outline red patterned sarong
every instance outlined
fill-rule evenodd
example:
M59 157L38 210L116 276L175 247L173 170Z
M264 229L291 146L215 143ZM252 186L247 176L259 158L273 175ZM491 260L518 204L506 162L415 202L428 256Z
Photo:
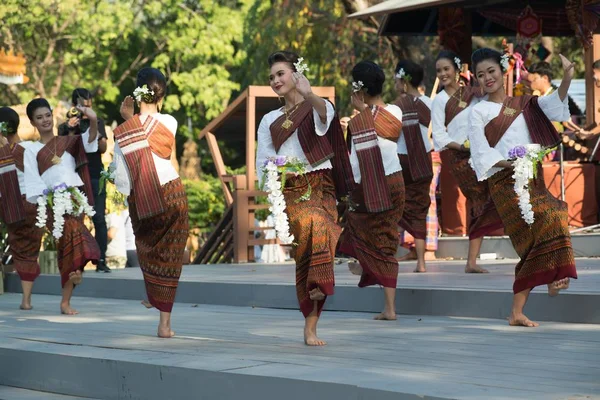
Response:
M7 225L8 231L8 241L10 245L10 251L13 257L13 264L22 281L28 281L32 282L40 275L40 267L38 261L41 240L44 232L43 228L39 228L35 225L37 221L37 205L29 203L23 194L21 199L25 214L25 220L16 223Z
M331 170L322 170L309 173L305 176L292 177L287 179L284 194L290 227L290 233L294 235L295 246L293 253L296 264L296 290L301 312L306 317L313 311L314 303L309 296L310 291L318 287L325 296L334 295L334 276L333 265L336 246L342 229L337 225L337 213L335 191ZM296 202L307 190L306 176L312 188L312 193L309 200ZM318 315L320 315L327 298L318 302Z
M470 240L488 235L495 231L502 229L502 222L490 195L487 183L478 181L475 172L469 164L470 153L449 149L444 151L450 152L451 167L451 171L457 182L461 190L469 202L469 210L471 217L468 231Z
M340 251L358 259L363 271L358 287L363 287L373 285L379 285L395 289L397 283L398 263L395 257L399 243L398 228L398 222L402 216L405 201L404 184L402 172L399 172L386 176L386 180L394 207L389 210L375 213L368 212L365 206L363 188L362 184L358 185L352 194L352 202L355 210L346 212L346 225L340 241Z
M531 187L531 202L534 214L534 223L529 227L522 218L517 196L514 191L514 180L512 176L512 170L505 170L497 173L488 179L491 195L504 224L505 230L510 237L513 245L520 259L515 269L515 280L512 291L516 293L565 278L577 278L574 257L568 225L568 215L566 203L557 199L549 193L545 185L541 165L537 175Z
M165 212L149 218L140 219L136 209L136 196L132 193L128 198L132 225L134 230L136 247L141 269L143 273L148 300L154 307L163 312L171 312L175 298L183 263L183 256L189 231L188 210L188 204L184 186L179 178L160 186L165 206Z
M401 220L399 222L400 226L407 231L416 239L420 239L425 240L427 235L427 217L431 203L431 199L429 193L433 175L427 176L416 181L413 180L409 160L409 155L399 154L405 188L405 202L404 209ZM431 153L426 156L431 164Z
M63 234L57 244L57 253L58 265L61 277L61 284L62 288L69 280L69 274L79 270L83 271L85 266L89 261L96 265L100 257L100 251L97 243L83 222L83 218L69 215L64 215L64 221ZM47 227L51 232L54 222L54 218L50 211L47 221Z

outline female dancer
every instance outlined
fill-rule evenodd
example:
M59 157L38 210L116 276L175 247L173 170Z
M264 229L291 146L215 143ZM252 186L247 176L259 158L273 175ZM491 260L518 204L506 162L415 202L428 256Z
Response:
M402 127L402 111L395 105L386 104L381 97L385 75L382 69L375 63L368 61L361 61L352 69L353 85L352 105L360 112L349 122L348 137L351 142L351 162L354 178L357 185L351 196L346 218L346 224L341 240L340 251L358 259L362 272L359 286L380 285L384 287L384 310L374 318L377 320L396 320L395 298L398 269L398 263L395 258L399 242L398 224L402 217L404 206L404 184L401 165L397 153L397 143ZM351 269L357 266L350 265Z
M424 73L423 68L410 60L400 60L396 67L395 74L398 97L395 103L402 111L402 132L398 141L397 151L402 168L406 197L405 206L400 225L403 229L412 235L414 239L417 261L415 272L426 272L425 259L425 243L427 235L427 217L431 203L430 192L431 182L433 178L433 169L431 152L432 148L428 133L431 116L431 100L426 96L419 93L418 88L423 79Z
M432 132L435 150L449 153L451 173L456 179L461 190L470 202L469 247L465 273L484 273L489 272L477 265L477 259L483 240L483 236L501 228L502 224L489 194L487 185L478 181L472 168L468 162L470 152L467 140L467 132L470 112L472 108L479 100L476 96L476 89L466 86L459 85L458 81L461 66L461 62L457 55L450 51L441 51L437 58L436 65L436 71L440 84L445 88L434 98L432 106Z
M301 311L305 317L304 338L305 344L311 346L321 346L327 343L317 337L317 323L327 296L333 295L334 289L333 265L336 246L342 229L337 224L336 194L339 199L347 193L352 182L348 157L340 124L332 104L315 95L307 79L298 69L298 55L287 51L277 51L269 56L268 61L270 69L270 86L277 95L284 98L285 105L265 115L258 128L257 171L262 177L262 168L267 160L278 155L297 158L306 164L307 177L313 192L307 201L298 201L308 191L305 177L289 177L283 190L291 233L295 239L294 257L296 264L296 291Z
M488 181L492 198L520 260L515 269L514 295L512 309L509 321L510 325L534 327L539 325L529 320L523 312L530 291L538 285L547 284L549 296L556 296L561 289L568 289L569 279L577 277L567 218L567 205L550 194L546 188L540 164L536 178L530 184L531 203L535 221L529 226L522 217L518 197L514 189L512 162L508 160L510 150L520 145L539 144L544 148L553 147L561 140L550 120L564 121L569 119L567 92L574 73L573 64L561 55L564 73L560 88L550 95L542 97L531 96L509 97L505 94L502 55L495 50L484 48L473 53L472 60L478 81L488 95L488 101L482 101L473 108L469 131L472 148L472 163L479 179Z
M78 107L78 109L90 119L90 128L79 136L54 136L53 129L54 125L52 111L48 102L42 97L31 101L27 106L26 111L31 123L40 132L40 141L33 143L26 148L24 156L25 191L28 202L36 204L38 199L47 189L63 184L69 187L83 187L88 203L93 206L93 193L87 163L86 152L97 152L97 120L95 112L90 107ZM90 261L96 264L101 256L97 243L84 224L83 219L65 214L63 233L57 244L58 266L61 274L62 294L60 309L62 314L73 315L79 313L69 304L75 286L81 283L83 267ZM46 225L51 231L55 217L50 210Z
M14 267L20 276L23 295L20 310L32 310L31 297L33 284L40 272L40 267L38 261L41 240L43 235L43 229L36 226L37 218L37 206L26 201L25 190L24 159L24 150L34 142L28 141L21 141L17 132L20 120L18 115L13 109L3 106L0 110L0 168L0 197L2 201L0 212L8 230L8 239Z
M158 70L153 68L143 68L138 73L134 94L141 113L134 115L134 98L127 96L121 107L121 115L126 121L115 129L115 158L116 172L115 183L119 191L128 196L129 209L135 237L136 248L144 278L149 305L144 302L147 307L156 307L160 312L157 335L162 338L170 338L175 334L171 329L171 313L182 268L184 252L189 230L187 197L182 183L170 160L175 143L177 121L171 115L159 113L168 87L165 76Z

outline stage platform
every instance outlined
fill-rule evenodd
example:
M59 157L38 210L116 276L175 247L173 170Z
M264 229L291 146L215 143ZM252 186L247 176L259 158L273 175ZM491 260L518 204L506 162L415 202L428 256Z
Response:
M416 262L400 262L397 297L398 313L412 315L449 316L504 319L508 316L512 299L512 288L515 260L481 261L481 265L490 270L490 274L464 274L464 261L428 262L428 274L412 274ZM295 273L293 262L281 265L263 264L226 265L190 265L184 267L177 295L177 302L245 307L279 308L296 310L298 306L294 287ZM531 319L543 321L587 323L600 323L600 258L576 259L580 279L572 281L571 288L555 298L548 298L545 288L538 288L532 292L527 309ZM112 274L85 272L83 284L76 289L76 296L127 300L141 300L145 295L141 271L137 269L114 270ZM325 309L333 311L364 312L380 312L383 299L383 291L378 287L360 289L356 286L360 277L350 274L346 262L335 265L336 281L336 294L328 299ZM34 294L60 295L60 279L58 275L42 275L35 281ZM17 275L8 274L5 280L5 292L20 292L20 282Z
M322 349L303 346L301 334L303 322L298 311L176 303L173 315L173 327L178 337L166 340L154 336L158 313L144 308L138 301L76 297L73 302L82 314L75 316L63 316L58 313L59 296L34 295L34 311L19 311L20 294L0 295L0 385L19 387L33 391L28 393L53 392L61 395L100 399L137 399L150 400L183 399L304 400L309 399L380 400L487 399L570 400L600 399L600 325L584 324L545 323L537 329L509 327L504 320L428 316L424 315L400 316L398 321L373 321L371 314L351 312L325 312L320 323L320 336L330 344ZM11 388L0 388L0 399L3 392Z

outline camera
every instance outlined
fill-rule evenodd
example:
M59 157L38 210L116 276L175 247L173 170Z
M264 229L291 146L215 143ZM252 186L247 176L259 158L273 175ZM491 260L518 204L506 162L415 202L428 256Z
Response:
M75 107L71 107L67 112L66 116L67 118L68 119L76 117L76 118L81 119L81 118L83 115L81 111Z

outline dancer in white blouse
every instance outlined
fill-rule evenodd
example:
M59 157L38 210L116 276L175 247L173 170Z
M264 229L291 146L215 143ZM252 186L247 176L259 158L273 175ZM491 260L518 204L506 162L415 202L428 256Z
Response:
M539 98L535 96L508 97L505 92L503 75L506 71L502 64L508 65L508 59L495 50L485 48L476 51L472 57L477 80L489 96L489 101L482 101L473 108L469 131L471 146L472 164L480 180L487 180L492 198L520 260L515 269L514 295L509 324L534 327L539 325L527 318L523 312L530 291L536 286L547 284L549 296L556 296L561 289L568 289L569 279L577 276L567 220L567 205L550 194L545 185L540 165L536 176L529 185L530 201L534 215L533 225L528 225L522 217L518 197L514 188L513 167L508 153L517 146L539 144L543 148L552 148L561 140L550 120L569 120L567 93L573 74L573 64L561 55L564 74L560 87L551 95Z
M427 215L431 204L430 189L433 174L432 157L431 153L432 147L428 132L431 119L431 99L424 95L420 95L418 88L423 79L424 71L421 66L410 60L400 60L395 69L396 87L399 96L394 103L402 110L402 132L398 140L397 150L402 168L405 187L405 196L406 200L400 226L414 237L417 264L415 272L426 272L425 259L425 243L427 235Z
M28 141L22 141L17 133L20 120L18 113L9 107L1 107L0 112L0 199L2 206L0 210L0 218L6 225L8 232L8 242L10 246L10 253L13 258L13 264L21 280L22 294L21 310L32 310L31 298L33 283L40 273L40 267L38 260L40 245L44 230L36 226L37 218L37 206L26 201L25 191L24 150L34 142Z
M83 187L85 194L90 205L93 205L93 193L87 163L86 152L96 152L98 147L97 134L97 121L95 112L89 107L78 107L78 109L90 119L90 128L79 136L54 136L52 111L47 101L41 98L32 100L27 106L26 111L31 123L40 132L40 141L32 143L25 151L24 159L25 189L27 200L35 204L39 196L43 195L47 189L51 189L62 184L68 187ZM63 235L57 242L58 264L61 275L62 295L60 309L63 314L71 315L79 313L69 305L74 286L81 283L83 267L89 262L97 263L100 257L100 249L81 218L65 214ZM50 209L46 226L51 227L55 218Z
M136 248L145 284L148 301L141 302L148 308L156 307L160 313L157 335L162 338L172 338L175 334L171 328L171 315L183 262L183 257L189 229L187 195L177 172L170 161L171 155L174 150L177 121L171 115L159 113L168 87L165 76L156 68L143 68L137 73L136 88L133 94L140 108L140 113L134 115L133 97L127 97L121 107L121 115L126 121L115 129L115 156L116 174L115 183L119 191L128 196L129 210L135 237Z
M285 105L264 115L258 130L257 171L262 183L262 169L268 159L280 156L294 157L304 162L308 173L306 177L294 176L289 177L283 190L290 229L296 244L293 250L296 267L296 290L300 308L305 318L304 341L309 346L321 346L327 343L317 337L317 323L327 296L332 295L334 290L333 265L336 245L342 229L337 224L336 199L348 193L352 181L349 162L341 127L332 104L314 94L306 77L296 69L300 67L298 55L285 51L279 51L270 55L268 59L270 70L269 82L274 92L285 100ZM301 199L307 190L306 178L313 190L309 200Z
M456 54L450 51L441 51L436 62L437 77L444 88L435 98L432 105L432 134L436 151L440 151L442 156L446 153L450 163L450 171L455 178L461 190L470 202L469 210L471 219L469 225L469 248L465 273L487 273L488 271L477 265L477 258L485 235L502 228L502 223L495 209L486 185L478 182L475 174L468 162L469 156L469 146L467 140L467 132L471 109L478 102L481 91L471 87L459 85L458 81L461 67L461 61ZM449 167L445 164L443 168Z
M340 251L358 259L358 263L350 263L351 270L361 276L358 286L363 287L374 285L384 286L384 305L383 312L375 316L375 320L396 320L395 297L398 272L398 263L395 257L399 244L398 225L402 217L405 199L402 169L397 153L397 143L402 127L402 112L398 106L385 103L381 98L385 75L379 65L369 61L361 61L352 69L353 85L352 104L359 113L349 122L348 133L351 144L351 164L356 186L351 195L347 212L345 228L340 241Z

